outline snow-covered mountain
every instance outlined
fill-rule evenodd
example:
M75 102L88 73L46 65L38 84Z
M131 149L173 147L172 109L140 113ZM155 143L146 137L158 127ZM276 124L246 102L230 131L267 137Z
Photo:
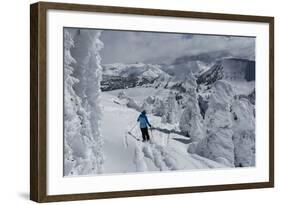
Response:
M214 60L214 62L205 62L214 58L204 56L198 59L194 57L184 58L185 60L189 59L189 61L182 61L175 63L168 65L164 64L158 65L140 63L132 64L123 64L119 63L113 64L103 65L103 78L101 84L102 91L108 91L118 89L137 87L159 87L185 92L184 85L189 75L194 75L198 85L210 86L217 81L223 79L233 84L233 85L238 92L237 94L248 94L253 91L255 79L255 61L245 59L231 58L219 58L219 60ZM217 55L212 55L213 57Z
M171 77L167 73L160 69L161 67L160 65L146 64L142 63L130 64L126 64L117 63L111 64L103 65L103 79L101 83L103 91L115 90L116 89L129 88L139 86L144 86L153 84L158 79L167 79Z
M119 89L131 88L136 87L149 87L162 88L180 91L181 92L185 92L185 84L191 73L197 76L209 68L208 65L200 61L192 61L185 64L175 64L165 65L167 64L156 65L140 63L134 64L123 64L119 63L107 65L103 65L103 78L101 83L101 87L102 91L109 91Z
M255 61L248 60L246 59L228 58L224 58L224 59L217 61L211 68L200 74L197 81L198 84L208 84L206 85L212 84L216 81L221 79L225 79L231 81L245 81L249 82L251 81L255 81Z
M162 64L161 69L170 75L175 77L178 80L182 79L182 77L190 73L191 72L195 74L198 74L203 72L209 68L212 65L199 60L194 60L192 61L188 61L181 64L176 63L178 64L163 65Z
M114 63L116 64L109 64L103 65L103 74L106 75L116 76L129 77L135 77L142 76L148 78L148 79L157 77L163 73L163 71L161 70L159 65L147 64L142 63L128 64Z

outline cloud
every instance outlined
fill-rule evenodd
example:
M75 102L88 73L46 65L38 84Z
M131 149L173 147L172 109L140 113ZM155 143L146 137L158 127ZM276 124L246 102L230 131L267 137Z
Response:
M234 57L249 58L251 59L255 57L255 38L251 37L218 36L212 35L184 34L167 33L147 32L119 31L104 30L101 35L100 39L104 42L104 47L101 51L102 61L103 64L119 62L124 63L147 62L153 63L170 62L178 57L186 55L193 55L210 52L223 50L229 51Z

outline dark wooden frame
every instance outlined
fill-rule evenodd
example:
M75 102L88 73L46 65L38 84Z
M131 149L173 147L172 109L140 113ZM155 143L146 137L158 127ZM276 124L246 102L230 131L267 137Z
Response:
M144 196L150 195L173 194L196 192L203 192L229 190L259 188L274 187L274 17L256 16L227 14L209 13L150 9L134 8L114 7L89 5L40 2L30 5L30 199L37 202L46 202L76 200L95 199L121 197ZM191 18L210 19L269 23L269 47L270 51L269 56L269 112L269 145L269 181L265 182L233 184L190 187L169 188L142 190L118 191L112 192L60 195L47 195L46 191L47 185L47 170L46 159L47 155L46 148L46 136L47 131L46 120L47 112L46 107L47 97L46 66L46 13L48 9L67 10L71 11L97 12L131 14L143 15L166 16Z

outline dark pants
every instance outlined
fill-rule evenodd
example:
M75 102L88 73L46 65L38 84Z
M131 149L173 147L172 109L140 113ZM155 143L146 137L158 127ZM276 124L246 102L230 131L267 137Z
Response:
M149 133L148 132L148 128L147 127L145 128L141 128L142 135L143 141L149 141L150 139Z

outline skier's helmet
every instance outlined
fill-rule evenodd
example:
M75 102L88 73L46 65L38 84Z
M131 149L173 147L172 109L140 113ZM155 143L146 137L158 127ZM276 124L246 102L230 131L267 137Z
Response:
M144 114L145 116L146 113L145 109L144 111L143 109L142 114Z

